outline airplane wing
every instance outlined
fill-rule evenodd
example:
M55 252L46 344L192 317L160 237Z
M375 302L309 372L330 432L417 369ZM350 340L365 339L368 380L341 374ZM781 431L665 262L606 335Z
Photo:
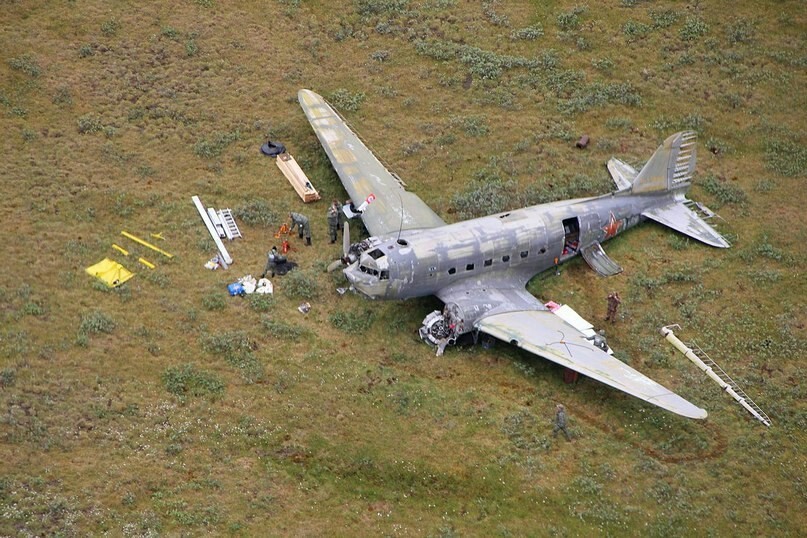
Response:
M474 328L502 340L662 408L685 417L697 419L707 418L706 411L694 405L663 386L593 345L582 332L551 312L525 289L492 289L473 282L473 288L456 285L437 294L446 304L455 303L465 312L476 312L481 314L474 323Z
M444 221L416 195L405 190L401 183L372 153L342 119L321 96L309 90L301 89L298 93L299 102L351 199L357 207L372 194L375 198L360 215L370 235L379 236L404 230L430 228L445 225Z

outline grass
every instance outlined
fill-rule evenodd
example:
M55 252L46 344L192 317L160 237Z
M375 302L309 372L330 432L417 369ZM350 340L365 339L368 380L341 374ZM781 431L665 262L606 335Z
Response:
M547 2L368 0L329 3L286 0L237 8L212 0L156 5L145 19L135 5L107 5L93 0L32 8L15 2L4 5L5 43L0 64L0 118L4 134L2 211L8 231L0 277L0 451L0 535L377 535L458 536L721 535L797 536L801 531L805 418L803 236L805 147L802 117L805 56L800 49L805 17L794 2L779 2L772 14L752 1L684 6L667 1ZM602 280L579 259L530 283L533 294L567 303L598 325L610 290L623 295L619 321L606 331L620 358L709 411L708 422L686 421L587 380L564 386L559 367L505 345L450 348L439 358L413 334L426 313L441 306L435 298L389 303L334 292L345 280L322 270L342 249L327 242L325 207L331 198L348 198L295 100L298 88L309 87L327 98L411 189L448 222L532 203L605 193L614 187L603 165L613 155L639 169L666 135L691 127L699 132L697 175L689 196L721 212L715 225L732 237L732 249L715 250L648 222L604 245L625 273ZM289 257L299 269L273 280L273 297L228 297L226 284L262 270L275 233L291 209L311 217L313 247L291 236ZM766 430L657 336L658 326L678 322L682 338L695 339L774 420ZM195 194L215 208L231 207L245 238L226 244L236 262L227 271L203 269L216 250L188 198ZM324 199L305 206L260 147L267 137L284 142ZM107 256L138 274L119 289L102 291L83 270ZM554 403L566 404L574 443L550 436ZM120 238L125 229L175 254L170 261ZM584 152L573 147L583 133L593 141ZM135 262L140 255L159 265L153 272ZM132 251L127 258L110 247L113 241ZM304 300L313 307L306 316L296 310Z

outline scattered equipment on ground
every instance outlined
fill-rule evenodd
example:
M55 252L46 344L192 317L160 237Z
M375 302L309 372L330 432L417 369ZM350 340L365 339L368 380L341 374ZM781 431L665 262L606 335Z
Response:
M227 285L228 292L230 296L234 296L238 295L243 297L246 293L243 286L240 282L235 282Z
M686 357L705 373L744 407L752 415L766 426L771 427L771 420L718 365L699 347L694 343L685 344L674 335L672 327L681 328L677 324L661 327L661 333L665 338L669 342Z
M286 177L302 200L306 203L313 202L319 200L320 196L294 158L289 153L283 153L277 156L276 163L278 167Z
M255 289L255 293L260 294L273 294L273 285L269 279L262 278L257 281L257 286Z
M282 143L276 142L272 142L271 140L267 140L261 147L260 149L263 154L272 157L276 157L281 154L285 153L286 149Z
M243 237L229 208L221 209L217 211L212 208L207 208L208 214L220 238L226 237L227 239L232 240Z
M222 242L218 232L213 224L207 211L201 202L198 196L192 196L192 200L216 245L219 252L218 263L226 270L231 263L234 263L226 248Z
M87 273L99 279L110 288L119 286L136 275L129 271L119 263L106 258L100 262L85 269Z
M212 258L207 262L204 265L204 267L210 270L214 270L219 269L217 268L221 266L219 259L219 255L218 254Z
M155 269L156 265L141 257L138 260L140 263L151 269Z
M279 239L282 235L286 235L288 236L290 232L290 229L287 223L283 223L278 230L274 235L274 237Z
M129 252L125 249L118 245L114 243L111 246L115 249L122 253L124 256L128 256Z
M173 254L169 253L166 251L144 240L125 231L122 231L120 234L136 242L169 258L173 258Z

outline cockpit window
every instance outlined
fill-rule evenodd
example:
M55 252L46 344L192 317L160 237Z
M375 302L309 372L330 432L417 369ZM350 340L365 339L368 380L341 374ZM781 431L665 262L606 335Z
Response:
M379 249L375 249L367 253L367 254L375 260L376 260L386 255Z
M389 271L385 270L382 270L380 274L380 280L389 280Z

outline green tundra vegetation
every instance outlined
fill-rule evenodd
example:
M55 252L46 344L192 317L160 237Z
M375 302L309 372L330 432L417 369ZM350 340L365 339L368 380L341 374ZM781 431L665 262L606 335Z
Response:
M221 0L171 1L3 1L0 94L3 247L0 298L0 534L11 536L159 535L390 536L800 536L807 527L807 423L805 230L807 13L801 0L685 2L662 0L549 1L379 0L233 2ZM543 299L567 303L599 326L612 289L623 296L618 322L606 330L618 357L710 412L707 421L684 420L591 380L564 385L561 368L504 344L450 348L440 358L415 335L421 321L440 301L372 302L336 291L342 275L323 271L340 249L327 243L325 212L330 200L346 196L295 98L299 88L316 90L336 106L379 157L448 222L541 202L605 193L614 188L604 165L612 155L640 167L665 137L684 128L699 133L698 172L690 196L719 212L718 228L733 242L731 250L712 249L650 222L615 238L605 248L626 270L610 280L597 277L581 259L532 280L528 289ZM291 209L311 217L314 246L290 238L299 272L274 279L274 297L228 297L226 286L244 274L260 275L276 231ZM772 418L770 429L758 423L659 336L659 327L675 322L681 339L698 342ZM192 194L214 208L232 208L245 237L227 245L236 263L227 271L203 268L216 250L191 201ZM268 138L284 142L323 197L306 206L259 146ZM107 256L137 274L112 291L84 271ZM573 442L550 435L555 403L566 404ZM120 235L124 229L175 255L170 259ZM588 149L574 148L582 134L591 136ZM296 309L303 300L312 304L307 316Z

